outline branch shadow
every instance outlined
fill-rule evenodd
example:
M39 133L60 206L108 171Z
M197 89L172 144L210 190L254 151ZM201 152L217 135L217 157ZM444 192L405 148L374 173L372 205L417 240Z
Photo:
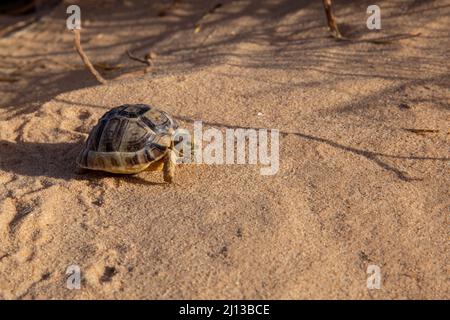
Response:
M195 35L194 26L213 3L204 1L180 1L180 8L163 17L157 17L153 2L150 6L145 0L133 1L133 7L105 7L101 14L96 9L96 2L83 4L84 19L96 22L85 29L83 46L93 62L113 48L116 62L125 65L119 70L107 71L105 78L112 78L143 68L128 60L125 51L133 46L136 54L141 55L155 49L162 59L156 61L156 73L170 72L176 74L183 74L192 70L222 63L227 65L257 69L273 69L277 70L292 69L302 72L312 70L339 78L377 78L389 80L412 80L422 76L424 70L417 70L417 65L426 65L430 72L443 69L441 59L429 57L415 57L387 60L383 57L399 49L397 45L378 46L374 45L364 45L356 47L353 43L336 41L328 36L326 29L326 21L321 2L304 0L256 1L238 1L222 0L222 7L201 21L203 31ZM49 52L35 52L31 55L14 54L8 57L8 62L17 63L29 59L56 57L77 61L76 70L56 69L50 65L38 74L22 75L31 83L22 87L20 82L0 85L0 94L14 95L0 107L11 112L9 118L38 110L43 100L47 101L60 93L97 85L90 74L84 69L72 48L72 41L61 43L60 49ZM355 23L366 14L364 8L371 1L365 0L357 3L335 4L340 22L351 23L353 29L367 33L367 29ZM102 45L101 41L89 41L102 32L102 26L118 31L129 28L142 31L156 26L162 30L158 33L132 34L125 39ZM258 22L257 27L239 29L237 33L223 34L219 38L212 37L206 42L209 32L248 16ZM417 12L425 2L405 1L391 6L393 20L403 13ZM249 43L265 46L257 55L235 50L240 43ZM58 10L48 19L63 25L66 18L65 10ZM443 13L434 10L433 15L437 17ZM39 40L29 39L36 42L35 46L40 46ZM229 61L233 58L239 58L238 62ZM107 21L116 21L112 27ZM359 19L353 18L352 13L357 14ZM148 10L141 10L145 3ZM113 6L106 3L101 6Z
M393 155L360 149L338 143L332 140L299 132L279 131L281 136L293 135L306 140L325 144L337 149L339 149L362 157L373 162L381 168L385 170L394 173L400 180L408 182L424 180L420 178L411 177L407 172L403 171L384 161L380 158L387 158L411 160L416 160L445 161L450 162L450 157L435 157L413 156L405 156ZM202 121L202 123L210 126L228 128L239 129L237 128L259 130L263 128L244 126L237 126L215 122L206 121ZM178 120L193 123L195 121L186 117L174 117Z

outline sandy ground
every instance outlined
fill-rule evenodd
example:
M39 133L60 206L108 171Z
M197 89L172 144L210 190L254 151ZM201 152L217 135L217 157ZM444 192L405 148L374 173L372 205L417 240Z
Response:
M393 299L449 298L449 109L450 95L449 55L450 1L377 1L382 10L382 30L377 33L366 29L366 9L373 1L336 2L336 12L345 35L359 40L405 32L422 33L419 37L381 45L364 42L338 42L328 36L321 1L222 1L223 6L201 20L200 32L193 32L201 17L214 4L210 1L183 1L161 18L157 13L168 5L163 2L139 7L144 1L80 1L83 21L82 43L93 62L119 69L101 71L106 78L128 77L100 86L84 68L73 49L72 34L65 29L66 4L60 5L34 25L0 39L0 71L3 76L12 72L16 82L0 80L0 299L76 298L225 299L316 299L320 298ZM73 162L92 126L108 108L125 103L149 103L172 114L185 127L191 128L194 120L203 120L205 128L250 127L280 130L280 171L274 176L260 176L259 165L187 165L177 168L177 185L165 186L159 172L144 172L132 177L95 173L75 175ZM150 51L157 53L153 70L142 76L143 65L128 59L125 50L132 49L139 57ZM80 266L83 277L81 290L66 289L66 268L74 264ZM383 280L379 290L366 289L367 267L371 263L380 266ZM408 129L434 130L422 133Z

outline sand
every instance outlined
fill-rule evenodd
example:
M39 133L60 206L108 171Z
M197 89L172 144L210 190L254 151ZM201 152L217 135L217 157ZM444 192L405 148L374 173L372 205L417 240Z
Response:
M382 11L382 31L374 32L366 29L366 8L372 1L337 2L336 11L343 33L357 40L402 33L422 33L419 37L378 45L366 42L339 42L328 35L321 1L222 1L222 7L198 21L211 5L211 1L183 1L161 18L158 13L168 2L139 7L144 1L80 1L83 21L82 44L93 62L120 68L100 71L107 79L121 78L100 86L84 68L73 48L72 34L65 29L66 6L63 2L34 25L0 39L0 74L15 72L16 82L0 81L0 299L382 299L450 299L448 234L450 201L449 148L449 53L450 1L377 1ZM92 173L81 175L74 174L74 161L91 128L106 110L124 103L148 103L173 115L183 127L192 128L193 121L201 120L206 128L250 127L280 130L280 169L274 176L260 176L261 165L182 165L176 170L176 185L166 186L160 172L145 172L132 176ZM141 56L150 51L157 54L150 72L143 75L144 65L126 58L127 48ZM81 290L69 290L66 286L66 269L77 264L82 272ZM380 289L367 289L368 265L379 265L382 278Z

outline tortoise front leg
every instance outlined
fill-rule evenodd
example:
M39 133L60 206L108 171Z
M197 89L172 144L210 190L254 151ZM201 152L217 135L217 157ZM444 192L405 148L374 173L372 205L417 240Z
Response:
M171 147L164 159L163 176L165 182L172 183L174 178L176 163L176 161L177 157L175 152L172 147Z
M337 22L334 14L333 13L331 0L323 0L323 4L325 11L329 28L332 35L334 37L337 39L341 39L343 38L338 28Z

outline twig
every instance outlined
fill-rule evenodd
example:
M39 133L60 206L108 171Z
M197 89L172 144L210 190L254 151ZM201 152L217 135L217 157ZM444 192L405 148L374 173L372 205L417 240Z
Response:
M389 36L372 39L353 39L343 36L340 32L338 28L337 21L332 9L332 0L323 0L324 7L327 18L327 20L331 35L338 40L341 40L355 42L364 42L378 44L383 44L392 43L392 42L409 38L420 36L420 33L414 34L396 34Z
M325 11L327 19L328 26L330 30L331 35L335 38L337 39L341 39L343 38L338 28L337 21L332 9L332 4L331 0L323 0L323 4Z
M431 129L420 129L408 128L404 128L404 130L409 132L421 135L423 135L427 133L439 133L439 130Z
M145 55L143 59L138 57L133 54L132 54L130 50L127 50L126 52L128 57L132 60L142 63L147 65L147 66L144 71L144 73L148 73L150 70L150 69L154 67L154 63L153 60L156 55L155 53L151 52Z
M76 50L80 56L83 62L86 67L96 79L96 80L102 84L106 84L107 80L102 77L100 73L96 70L90 61L88 57L84 52L81 46L80 39L80 31L79 29L75 29L73 30L74 34L74 42Z
M138 57L133 54L128 50L126 52L128 57L132 60L148 65L148 66L152 66L152 62L151 59L143 59Z

